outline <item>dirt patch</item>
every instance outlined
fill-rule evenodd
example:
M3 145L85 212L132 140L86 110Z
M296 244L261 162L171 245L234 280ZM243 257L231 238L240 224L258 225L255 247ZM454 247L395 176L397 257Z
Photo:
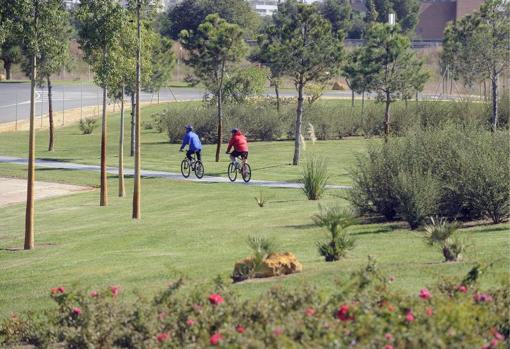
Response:
M3 207L14 204L22 203L26 201L27 180L23 179L6 178L0 177L0 207ZM44 182L37 181L35 184L35 200L67 195L94 190L92 187L71 185L58 183Z

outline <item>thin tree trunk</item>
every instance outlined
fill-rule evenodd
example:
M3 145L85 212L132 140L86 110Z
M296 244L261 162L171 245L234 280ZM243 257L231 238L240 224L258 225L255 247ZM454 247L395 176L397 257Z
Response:
M54 122L53 115L52 94L52 85L50 76L47 77L48 93L48 107L49 129L49 142L48 151L53 151L54 149L54 141L55 135Z
M131 120L130 141L130 156L132 157L134 156L135 140L135 115L136 111L135 102L135 96L134 92L131 96Z
M365 91L362 91L362 101L361 110L361 114L364 115L365 98Z
M107 137L107 123L106 112L107 94L107 90L106 86L103 86L102 124L101 145L101 162L100 185L100 206L108 206L108 188L106 168L106 159ZM103 50L103 64L106 64L107 54L107 50L105 47Z
M390 93L388 92L387 91L386 96L384 122L384 132L385 142L387 142L389 134L390 128L390 103L391 105Z
M134 181L133 200L132 219L141 219L141 209L140 205L141 199L141 160L140 127L141 120L140 109L140 78L141 74L140 70L141 58L141 32L140 9L141 5L139 0L137 0L137 36L138 40L137 47L136 74L136 98L135 143L135 158Z
M483 93L484 97L484 101L487 101L487 89L486 82L484 79L483 84L483 88L484 92Z
M221 89L220 89L217 95L217 112L218 124L217 133L218 135L216 153L215 158L216 162L219 162L220 153L222 141L222 133L223 129L222 118L222 93Z
M119 197L125 197L125 192L124 169L124 153L123 149L124 145L124 103L125 89L123 84L122 89L122 95L120 103L120 125L119 148L119 163L118 167L119 189Z
M11 80L11 71L12 63L8 61L4 61L4 67L6 74L6 80Z
M497 130L498 116L498 76L497 72L493 69L492 86L492 127L491 129L493 133Z
M405 109L407 112L408 108L408 99L407 96L404 100L405 104Z
M354 108L355 104L355 94L354 90L351 89L351 107Z
M295 134L295 145L293 161L293 165L298 165L300 160L301 146L301 131L302 125L303 105L304 99L303 95L304 85L302 79L298 85L298 100L296 113Z
M278 82L274 82L274 86L276 98L276 105L277 111L279 114L280 110L280 99L279 88L279 84Z
M25 229L24 249L29 250L34 248L34 192L35 170L35 95L36 73L37 73L36 64L37 64L35 54L31 59L32 63L31 86L30 109L30 120L29 143L29 152L27 182L27 199L26 206ZM37 11L34 21L37 23Z

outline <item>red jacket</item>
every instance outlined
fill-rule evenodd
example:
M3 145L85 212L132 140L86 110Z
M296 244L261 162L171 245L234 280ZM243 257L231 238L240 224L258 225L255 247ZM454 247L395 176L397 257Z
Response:
M231 138L228 144L227 151L228 152L230 152L231 148L233 147L235 151L242 152L248 152L248 143L246 137L239 131L237 131Z

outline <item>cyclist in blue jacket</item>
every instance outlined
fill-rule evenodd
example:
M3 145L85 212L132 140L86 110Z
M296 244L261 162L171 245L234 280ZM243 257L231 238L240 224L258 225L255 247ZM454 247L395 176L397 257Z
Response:
M197 134L193 132L193 127L189 124L185 126L186 130L186 133L183 139L183 141L180 149L181 153L188 144L188 149L186 153L186 157L191 161L192 159L192 155L196 153L197 160L201 161L201 155L202 145L200 140Z

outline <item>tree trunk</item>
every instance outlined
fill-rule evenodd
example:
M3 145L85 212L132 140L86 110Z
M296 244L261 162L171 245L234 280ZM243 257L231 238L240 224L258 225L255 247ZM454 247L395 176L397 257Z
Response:
M135 104L135 97L134 92L131 96L131 120L130 141L130 156L132 157L134 156L135 140L135 115L136 111Z
M351 90L351 107L354 108L355 104L355 94L354 90Z
M106 114L107 94L107 90L106 86L103 86L103 97L102 122L101 145L101 159L100 188L100 206L108 206L108 195L106 165L106 159L107 137L107 121ZM105 48L103 51L103 64L106 64L107 51Z
M35 170L35 95L36 75L37 71L36 66L36 58L34 54L31 58L32 63L31 86L30 111L29 150L28 169L27 180L27 199L26 206L25 229L24 249L29 250L34 248L34 192ZM35 22L37 22L37 13L35 17Z
M53 151L54 149L54 141L55 135L54 122L53 115L52 94L52 86L51 79L48 75L47 79L48 91L48 106L49 128L49 142L48 151Z
M6 80L11 80L11 71L12 63L8 61L4 61L4 67L6 74Z
M221 88L217 94L217 115L218 121L217 136L218 134L215 162L219 162L220 151L222 142L222 133L223 129L222 120L222 93Z
M493 69L492 84L492 125L491 129L493 133L497 130L498 116L498 76L497 72Z
M125 90L123 84L122 89L122 95L120 103L120 125L119 148L119 163L118 167L119 189L119 197L125 197L125 192L124 169L123 167L124 163L124 153L123 149L124 145L124 100Z
M365 98L365 91L362 91L362 101L361 110L361 114L364 115Z
M487 89L486 82L484 79L483 84L483 89L484 101L487 101Z
M298 165L300 160L301 144L301 129L302 125L303 105L304 99L303 94L304 86L304 82L301 80L298 85L298 100L296 113L295 134L295 145L293 161L293 165Z
M140 106L140 97L141 57L141 31L140 8L141 7L140 0L137 0L137 49L136 72L136 98L135 143L135 158L134 181L132 216L133 219L141 219L141 155L140 130L141 119Z
M275 93L276 97L276 103L277 113L281 112L280 111L280 99L279 88L279 84L278 82L274 82Z
M385 142L387 142L389 134L390 126L389 127L390 121L390 105L391 103L390 94L388 91L386 94L385 110L384 121L384 132Z

